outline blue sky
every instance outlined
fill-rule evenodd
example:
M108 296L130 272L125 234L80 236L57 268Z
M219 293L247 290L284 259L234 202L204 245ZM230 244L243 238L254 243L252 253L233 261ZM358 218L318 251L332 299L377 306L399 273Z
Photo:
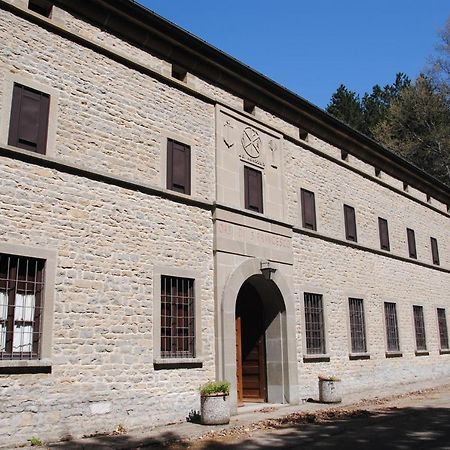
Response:
M376 83L383 85L393 81L396 73L402 71L413 79L422 71L438 40L437 33L450 15L450 0L239 0L216 1L212 0L139 0L143 5L250 66L300 95L318 106L325 108L332 94L341 83L360 94L370 89Z

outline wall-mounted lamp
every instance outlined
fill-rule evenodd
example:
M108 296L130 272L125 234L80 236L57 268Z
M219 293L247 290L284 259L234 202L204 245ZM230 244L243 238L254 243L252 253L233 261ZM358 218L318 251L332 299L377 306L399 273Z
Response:
M275 273L277 269L276 268L272 266L270 261L261 261L260 268L261 271L263 275L266 280L270 280L273 273Z

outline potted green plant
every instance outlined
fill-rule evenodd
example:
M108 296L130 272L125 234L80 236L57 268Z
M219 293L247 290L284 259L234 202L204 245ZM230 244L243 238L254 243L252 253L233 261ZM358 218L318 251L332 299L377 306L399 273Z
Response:
M340 390L340 379L334 376L319 375L319 401L323 403L338 403L342 401Z
M216 381L212 382L208 382L200 387L201 405L201 424L211 425L228 424L230 420L230 412L229 399L230 383L227 381Z

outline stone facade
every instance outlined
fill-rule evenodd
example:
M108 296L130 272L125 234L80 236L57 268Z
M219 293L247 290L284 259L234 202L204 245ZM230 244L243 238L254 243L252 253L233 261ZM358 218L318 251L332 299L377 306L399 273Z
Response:
M317 395L317 375L322 374L341 376L344 392L450 376L450 355L441 348L435 308L445 308L450 321L450 191L438 197L409 183L393 170L380 170L368 160L351 154L343 161L340 147L312 134L300 140L297 125L257 105L252 115L243 111L243 98L198 73L188 73L185 82L172 78L170 58L163 59L68 11L54 6L49 20L29 10L26 0L0 1L0 6L0 119L0 253L54 255L55 271L48 270L46 290L51 290L53 306L45 331L48 345L45 361L0 361L2 408L0 415L1 447L24 442L32 436L50 440L112 431L120 424L127 429L183 420L190 410L199 408L198 386L207 380L227 378L232 383L231 404L236 412L237 398L235 314L237 297L243 284L251 280L272 320L265 328L267 402L295 402ZM196 280L196 355L192 361L176 360L167 364L159 357L160 327L160 275L186 276ZM51 95L47 150L44 156L7 145L12 86L16 82ZM319 358L309 358L305 349L304 292L323 294L326 352ZM190 145L192 194L184 195L167 189L167 139ZM350 359L348 297L364 299L368 351L364 358ZM264 211L260 213L245 209L244 165L262 172ZM383 302L396 302L401 355L387 358ZM315 192L317 231L302 228L300 188ZM423 305L428 353L416 354L412 305ZM355 207L358 243L345 240L343 204ZM380 250L378 216L388 220L391 251ZM415 229L418 260L408 257L406 228ZM441 265L432 265L430 237L438 239Z

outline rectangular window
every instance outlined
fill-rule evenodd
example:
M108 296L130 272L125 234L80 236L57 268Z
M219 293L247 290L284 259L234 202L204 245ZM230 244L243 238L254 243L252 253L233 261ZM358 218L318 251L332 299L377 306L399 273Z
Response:
M43 308L44 270L45 260L4 254L0 254L0 360L11 359L18 359L23 360L36 359L40 358L40 348L42 333Z
M416 243L415 238L415 234L414 230L408 228L407 231L408 249L409 253L409 257L412 258L417 259Z
M315 197L314 193L304 189L301 189L301 197L302 219L302 226L309 229L313 230L317 230L316 220L315 201Z
M321 355L325 354L325 337L324 322L323 299L321 294L304 293L305 320L306 350L307 354L317 354Z
M435 238L431 237L430 240L431 240L431 244L432 256L433 264L438 265L440 264L439 256L438 245L437 241Z
M437 310L438 322L440 345L441 350L448 350L449 348L449 342L447 325L446 316L446 312L444 308L438 308Z
M351 347L352 353L367 353L366 335L365 324L364 309L363 300L355 298L349 298L349 315L350 321L351 343Z
M262 173L259 171L246 166L244 168L244 179L245 201L245 208L251 210L261 213L263 212L263 206L262 183Z
M195 328L194 279L166 276L161 276L161 358L195 358Z
M43 154L45 154L47 142L48 123L50 99L49 95L16 83L13 85L13 92L8 143L9 145Z
M379 229L380 245L381 249L389 251L390 250L389 235L388 228L388 224L387 220L379 217L378 219Z
M413 307L414 322L416 342L416 349L419 351L424 351L427 349L426 340L425 326L423 308L424 307L415 305Z
M167 189L190 195L191 191L191 151L190 146L180 143L171 139L168 139L167 158Z
M396 304L394 303L384 302L385 319L386 327L387 349L388 352L399 352L400 350L398 328L396 309Z
M355 210L352 206L344 205L344 213L345 229L346 239L352 241L357 242L356 221L355 214Z

